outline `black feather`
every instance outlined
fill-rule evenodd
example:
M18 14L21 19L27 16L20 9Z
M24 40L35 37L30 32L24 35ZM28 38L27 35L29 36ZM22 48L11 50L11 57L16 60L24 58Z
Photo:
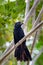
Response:
M27 59L32 60L30 53L26 45L26 39L23 43L16 48L14 56L16 57L16 59L21 61L24 60L22 61L27 61L29 60ZM14 42L15 44L25 36L23 31L21 27L22 23L21 22L17 22L16 24L15 22L14 31Z

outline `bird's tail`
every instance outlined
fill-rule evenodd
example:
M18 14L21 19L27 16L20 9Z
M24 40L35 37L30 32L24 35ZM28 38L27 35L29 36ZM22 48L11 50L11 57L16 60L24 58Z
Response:
M30 60L31 61L32 60L31 55L27 47L26 46L22 47L22 45L20 49L19 47L17 48L16 48L15 52L15 56L17 60L24 61L26 61Z
M32 59L31 55L27 47L25 45L25 53L27 58L31 61Z

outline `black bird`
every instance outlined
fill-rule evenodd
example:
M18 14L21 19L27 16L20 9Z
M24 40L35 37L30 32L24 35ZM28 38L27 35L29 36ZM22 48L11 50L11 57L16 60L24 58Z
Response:
M27 61L29 60L27 59L32 60L30 53L26 45L26 39L23 43L16 48L14 56L15 56L18 61ZM16 24L15 22L14 31L14 42L15 44L25 36L24 33L23 28L22 30L21 25L24 23L18 22Z

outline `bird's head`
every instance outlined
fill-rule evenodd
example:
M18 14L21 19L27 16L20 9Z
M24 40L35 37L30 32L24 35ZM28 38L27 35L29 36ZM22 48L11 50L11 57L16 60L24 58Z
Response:
M22 27L20 26L24 23L20 22L16 22L15 24L15 28L17 28Z

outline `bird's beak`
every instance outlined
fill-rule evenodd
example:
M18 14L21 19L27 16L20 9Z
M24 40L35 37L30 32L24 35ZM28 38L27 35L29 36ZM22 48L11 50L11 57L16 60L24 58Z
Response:
M23 24L22 22L21 25Z

